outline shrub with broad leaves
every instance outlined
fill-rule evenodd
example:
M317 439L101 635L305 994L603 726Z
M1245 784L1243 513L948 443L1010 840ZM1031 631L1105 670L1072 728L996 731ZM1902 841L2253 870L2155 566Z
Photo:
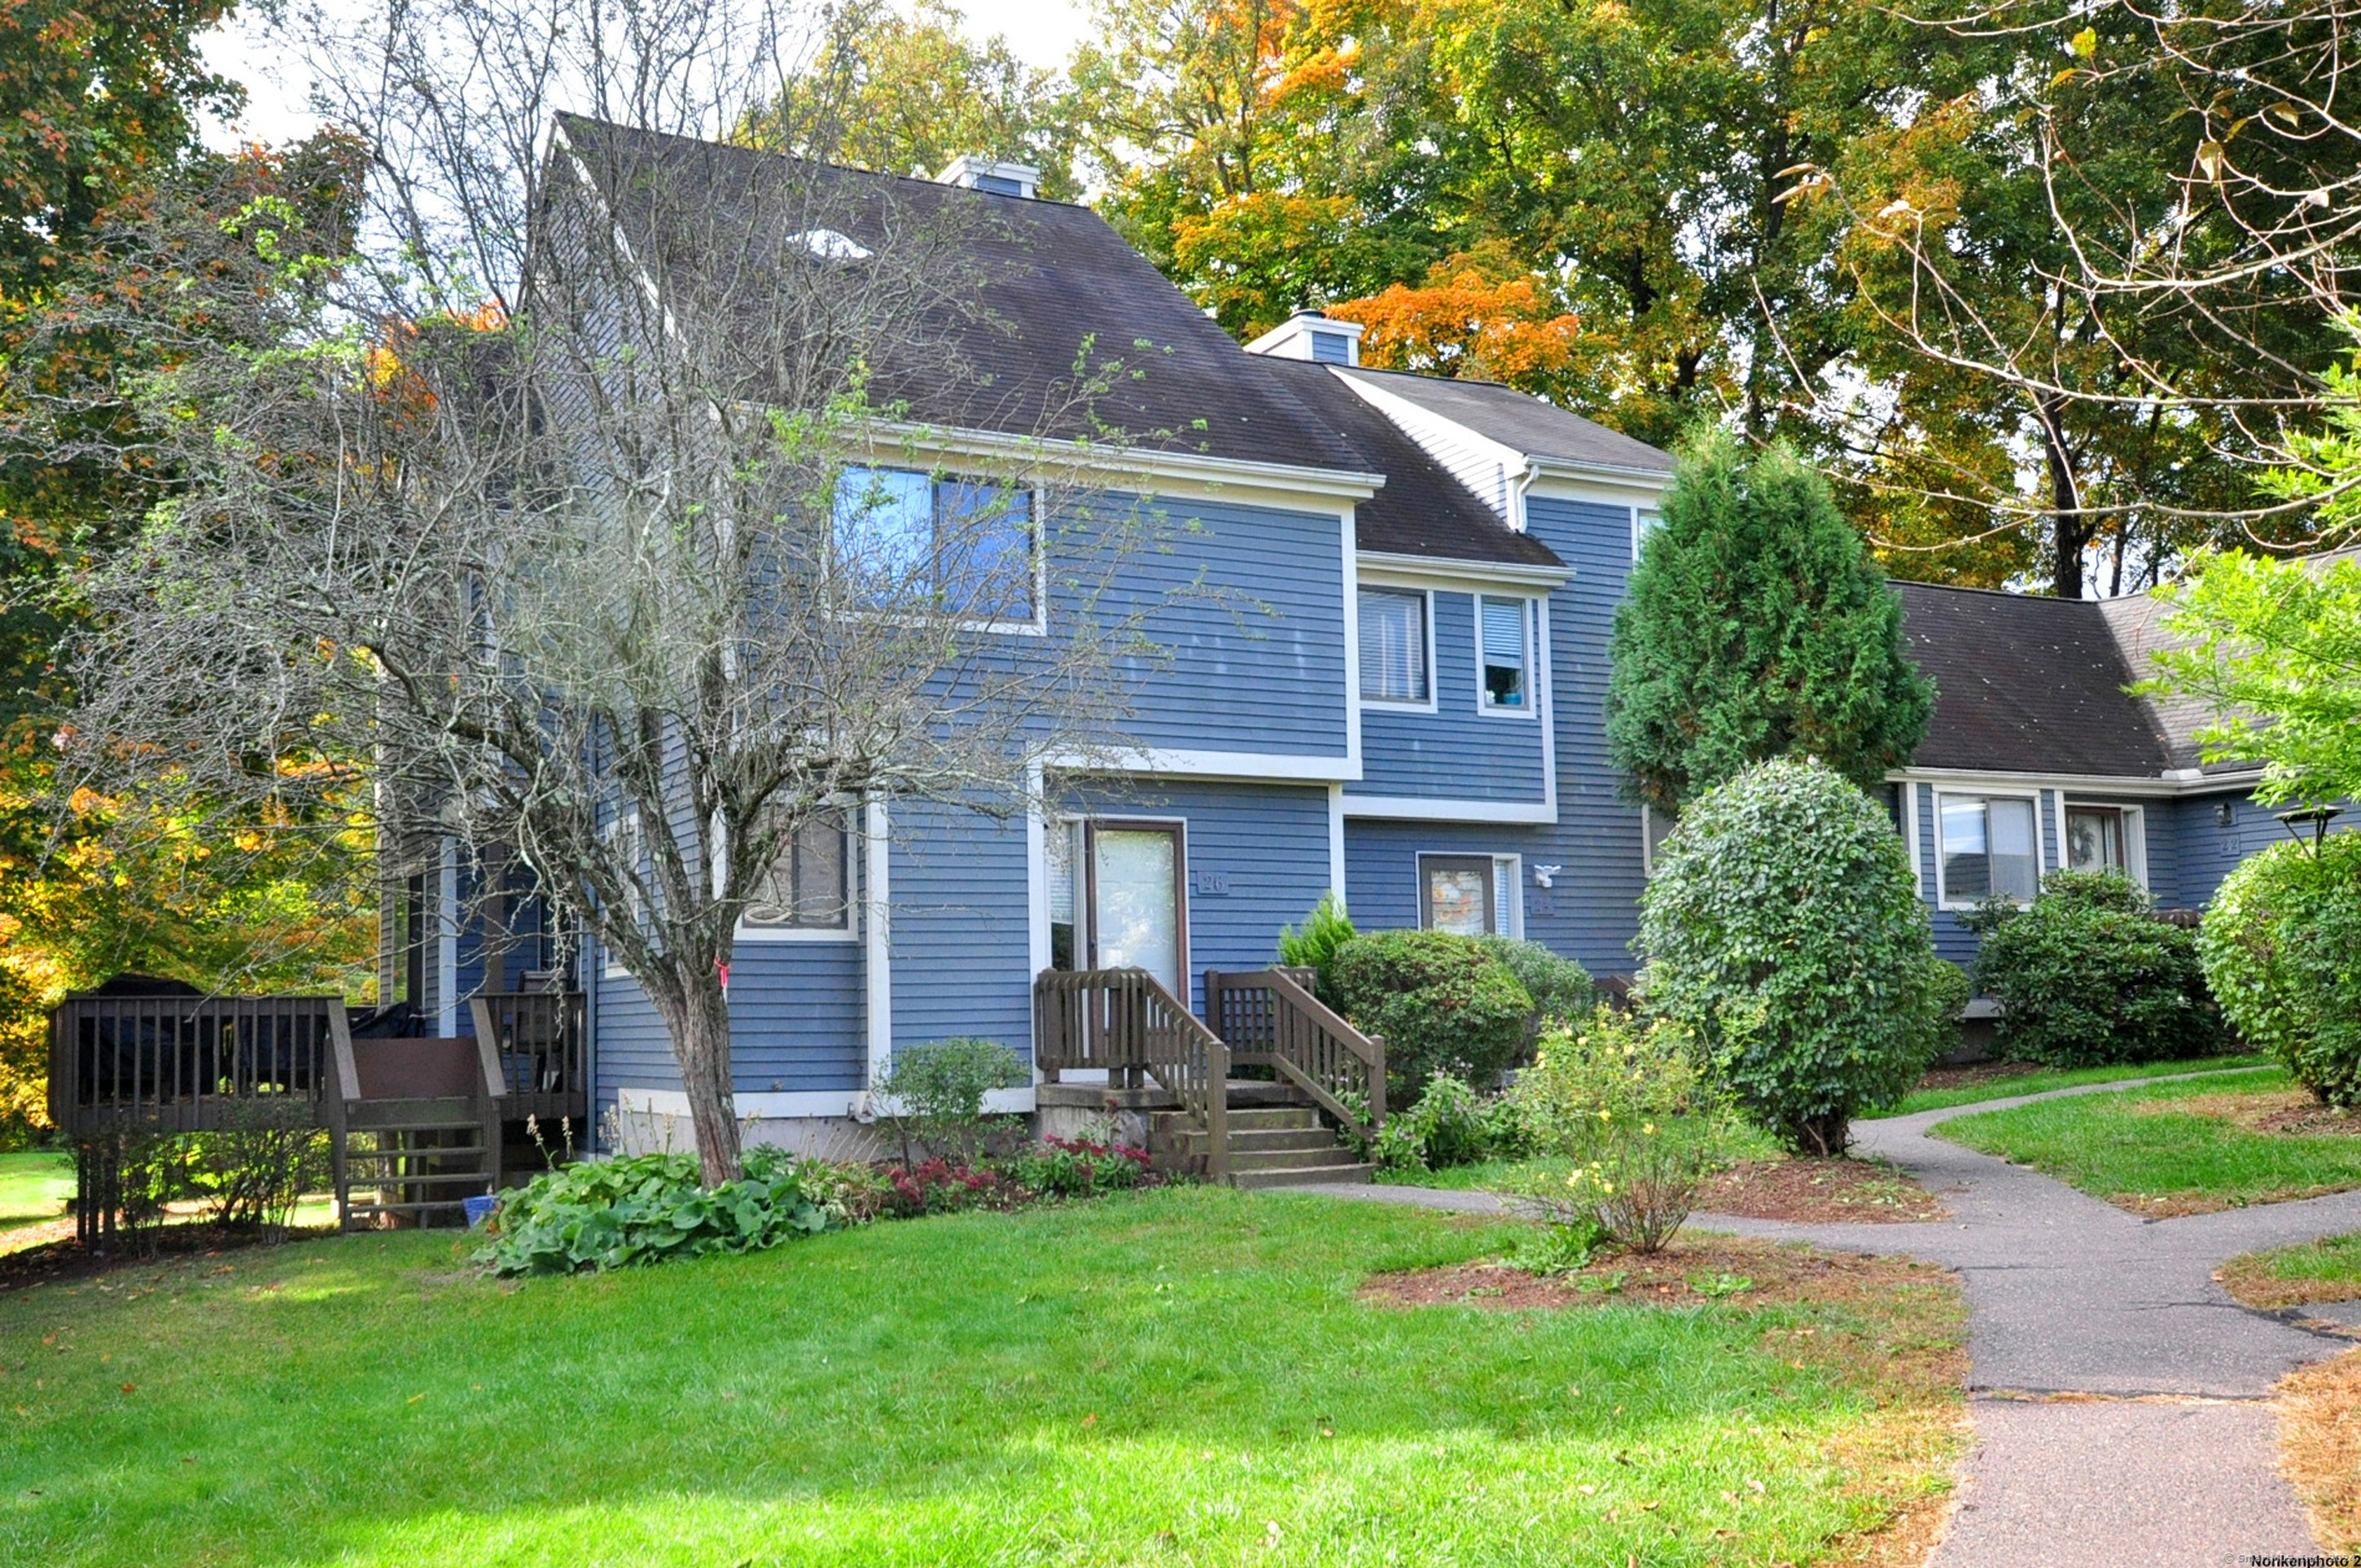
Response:
M2204 915L2198 945L2205 976L2226 1017L2250 1047L2276 1055L2295 1079L2328 1104L2361 1106L2361 832L2330 834L2318 846L2287 841L2246 859L2224 880Z
M1027 1192L1043 1197L1082 1198L1139 1187L1148 1175L1149 1155L1143 1149L1096 1140L1047 1137L1027 1146L1007 1162L1007 1175Z
M1513 1101L1506 1095L1481 1095L1464 1080L1446 1073L1434 1076L1414 1105L1388 1118L1371 1147L1370 1156L1382 1169L1398 1174L1412 1174L1499 1158L1511 1158L1523 1152L1525 1140Z
M2060 870L2044 879L2039 895L2023 907L2005 898L1988 900L1965 922L1983 934L1974 972L1977 986L2003 1004L1995 1036L2004 1054L2012 1058L2070 1067L2167 1060L2202 1055L2219 1047L2222 1023L2200 968L2195 934L2154 919L2152 897L2121 872Z
M1436 1073L1448 1073L1476 1084L1489 1084L1521 1058L1526 1046L1532 999L1510 970L1474 938L1430 930L1391 930L1361 935L1341 946L1331 967L1341 1011L1363 1032L1384 1037L1389 1104L1412 1104Z
M1838 773L1813 762L1782 759L1751 768L1697 800L1664 843L1642 899L1641 995L1647 1007L1686 1027L1745 1113L1794 1147L1820 1156L1842 1152L1853 1115L1887 1107L1905 1093L1936 1055L1950 1024L1945 1003L1955 992L1933 954L1930 920L1902 839L1885 810Z
M500 1275L563 1274L760 1249L873 1217L886 1200L880 1181L864 1168L801 1158L769 1147L746 1153L743 1179L709 1189L701 1188L697 1159L684 1153L653 1154L563 1166L505 1195L496 1212L489 1242L475 1255Z

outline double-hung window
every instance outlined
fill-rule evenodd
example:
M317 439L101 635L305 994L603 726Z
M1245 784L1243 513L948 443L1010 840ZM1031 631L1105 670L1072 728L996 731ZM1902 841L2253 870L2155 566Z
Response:
M1939 898L1946 906L1967 906L1993 894L2029 902L2039 889L2040 850L2036 801L2032 796L1988 795L1939 793L1938 796Z
M1428 596L1420 590L1365 587L1358 592L1358 643L1362 700L1418 706L1431 701Z
M948 614L959 620L992 622L1034 621L1038 594L1038 534L1030 492L1011 487L895 469L848 466L837 478L833 521L838 570L851 599L869 609Z
M1480 668L1479 704L1483 711L1530 716L1536 707L1533 694L1534 600L1523 598L1501 598L1486 595L1476 598Z
M851 927L851 884L848 824L843 812L832 809L810 817L783 839L771 865L750 891L741 919L752 931L847 931Z

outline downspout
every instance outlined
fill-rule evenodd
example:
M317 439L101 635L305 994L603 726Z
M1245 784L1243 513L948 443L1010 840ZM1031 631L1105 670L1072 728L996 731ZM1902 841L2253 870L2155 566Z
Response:
M1538 460L1529 455L1522 470L1510 482L1508 497L1508 524L1515 532L1523 533L1527 532L1526 492L1540 476L1540 466Z

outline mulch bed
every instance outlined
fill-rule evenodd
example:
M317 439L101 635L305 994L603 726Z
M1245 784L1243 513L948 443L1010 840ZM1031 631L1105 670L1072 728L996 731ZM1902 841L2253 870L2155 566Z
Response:
M1480 1262L1374 1276L1361 1288L1363 1300L1397 1307L1451 1305L1508 1310L1600 1307L1697 1308L1719 1301L1740 1310L1808 1302L1854 1302L1901 1287L1938 1285L1951 1277L1935 1266L1906 1260L1825 1252L1805 1246L1686 1231L1656 1255L1619 1253L1599 1256L1582 1268L1555 1275L1535 1275L1503 1262Z
M1794 1157L1785 1160L1745 1163L1715 1176L1700 1192L1697 1206L1700 1212L1741 1217L1806 1223L1916 1223L1947 1219L1948 1213L1935 1195L1889 1162L1872 1160Z
M226 1230L203 1224L168 1224L158 1228L139 1245L119 1239L112 1249L103 1254L85 1250L73 1235L71 1220L55 1223L64 1228L60 1238L0 1254L0 1294L49 1283L86 1279L162 1260L203 1259L270 1244L271 1239L260 1232ZM287 1230L282 1240L294 1241L333 1234L333 1229Z

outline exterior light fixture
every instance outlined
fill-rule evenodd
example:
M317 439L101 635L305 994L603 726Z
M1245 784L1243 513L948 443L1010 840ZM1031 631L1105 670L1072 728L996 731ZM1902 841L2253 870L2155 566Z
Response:
M2311 851L2316 859L2331 821L2342 814L2341 808L2333 806L2317 806L2277 813L2277 819L2282 823L2300 844L2304 842L2304 828L2311 828Z
M2235 806L2231 801L2225 799L2219 802L2213 810L2218 826L2226 828L2234 827L2235 817Z

